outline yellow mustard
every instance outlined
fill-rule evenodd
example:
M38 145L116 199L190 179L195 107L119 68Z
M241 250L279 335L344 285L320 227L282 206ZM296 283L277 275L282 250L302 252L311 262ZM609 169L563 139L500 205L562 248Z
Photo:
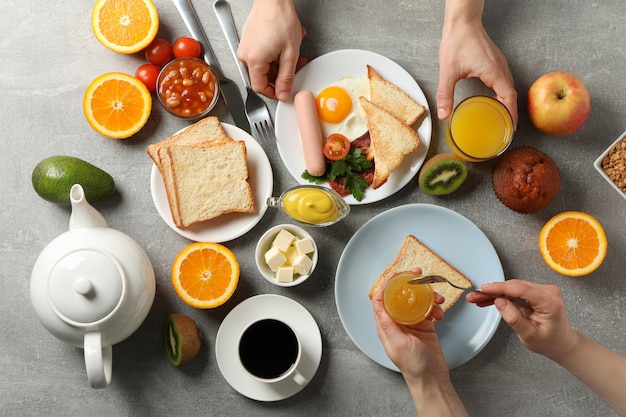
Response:
M285 194L283 202L283 208L286 213L295 219L302 222L312 224L320 224L333 221L339 217L340 212L334 199L329 193L321 189L313 188L300 188L289 191Z

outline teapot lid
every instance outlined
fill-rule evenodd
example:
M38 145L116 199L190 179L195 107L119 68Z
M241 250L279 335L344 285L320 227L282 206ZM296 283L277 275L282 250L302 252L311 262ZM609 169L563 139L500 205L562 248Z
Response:
M113 314L122 303L126 293L126 278L123 269L117 260L110 253L98 248L87 248L70 252L58 260L50 273L48 283L48 297L51 308L63 321L76 326L93 325Z

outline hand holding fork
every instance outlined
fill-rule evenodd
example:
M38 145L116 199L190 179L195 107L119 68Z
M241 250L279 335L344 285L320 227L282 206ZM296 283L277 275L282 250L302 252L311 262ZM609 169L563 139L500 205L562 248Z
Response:
M229 4L226 0L217 0L214 4L214 9L220 25L230 48L247 91L247 95L245 103L246 114L252 130L252 134L257 140L269 143L275 141L274 127L266 103L252 90L249 76L246 66L237 58L237 50L239 43L239 39Z

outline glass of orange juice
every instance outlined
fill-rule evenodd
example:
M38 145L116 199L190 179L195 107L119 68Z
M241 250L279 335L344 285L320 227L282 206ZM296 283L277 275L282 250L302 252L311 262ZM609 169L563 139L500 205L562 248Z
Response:
M408 325L417 324L426 319L431 313L435 303L435 293L431 286L427 284L418 284L420 285L409 284L408 281L417 277L415 272L400 272L393 276L387 283L383 291L382 302L384 309L391 319L400 324Z
M454 153L463 159L472 162L481 162L489 160L502 154L509 146L513 137L513 120L507 108L499 101L491 97L478 95L470 97L459 103L454 110L447 123L446 136L448 144Z

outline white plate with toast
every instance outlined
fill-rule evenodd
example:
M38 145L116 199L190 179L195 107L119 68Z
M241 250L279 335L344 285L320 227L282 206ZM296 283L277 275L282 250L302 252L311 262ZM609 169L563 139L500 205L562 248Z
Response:
M245 131L233 125L221 123L227 135L233 139L243 141L246 145L249 180L254 198L255 211L251 213L228 213L207 221L194 224L186 228L178 228L173 221L162 176L157 167L153 164L150 178L152 198L158 212L168 226L182 236L194 241L226 242L237 238L243 235L253 228L261 220L267 209L267 199L271 196L273 189L273 175L270 162L265 152L259 143Z
M408 204L391 209L376 216L363 225L348 242L340 258L335 279L335 295L338 312L345 330L359 349L374 361L394 371L399 370L388 357L378 336L371 303L367 294L380 275L395 259L407 235L413 235L466 276L478 287L485 282L504 281L504 274L498 255L489 240L479 228L463 216L453 211L439 206L424 204ZM494 306L480 308L461 297L446 313L443 319L435 325L449 369L455 368L467 362L480 352L491 339L497 328L501 317Z
M351 194L345 198L349 205L367 204L379 201L392 195L404 187L418 172L424 161L430 144L432 131L432 122L426 97L414 78L398 64L386 57L369 51L349 49L335 51L321 56L311 61L296 73L292 94L304 89L311 90L314 94L343 77L362 77L367 75L366 65L371 65L381 76L395 84L417 102L426 108L426 113L420 120L417 132L420 138L421 144L418 149L407 156L398 169L391 173L386 183L375 190L371 187L366 188L364 199L357 201ZM301 177L306 168L300 139L293 97L289 102L279 102L276 110L275 125L277 148L286 167L292 176L301 184L312 184Z

